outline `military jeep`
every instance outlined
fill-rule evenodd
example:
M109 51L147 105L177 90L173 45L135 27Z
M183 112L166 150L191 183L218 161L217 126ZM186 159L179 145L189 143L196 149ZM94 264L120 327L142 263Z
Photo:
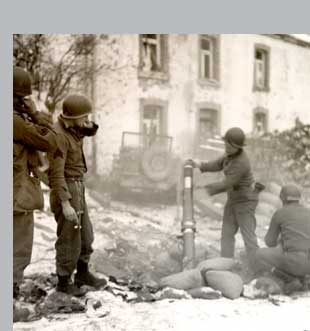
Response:
M164 135L148 135L140 133L126 131L122 133L121 146L118 154L114 156L112 167L111 179L113 184L113 190L112 197L115 199L131 196L140 196L139 201L151 198L166 203L174 203L176 200L176 190L178 178L178 174L177 170L180 163L178 158L172 152L172 147L173 137Z

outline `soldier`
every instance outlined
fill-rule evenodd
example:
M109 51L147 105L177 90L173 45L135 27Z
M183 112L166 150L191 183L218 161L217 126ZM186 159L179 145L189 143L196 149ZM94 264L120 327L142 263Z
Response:
M56 269L58 277L57 291L64 292L76 296L81 296L86 293L79 286L86 285L98 288L106 285L106 280L95 277L89 270L88 265L93 250L91 245L94 239L92 225L88 213L87 204L85 200L85 190L83 180L84 175L87 170L83 149L83 138L86 136L92 136L96 134L98 127L94 122L88 121L88 116L92 110L91 104L86 97L79 95L70 95L63 101L63 109L54 128L57 133L63 158L49 158L50 167L49 172L49 178L51 190L50 199L51 209L54 214L57 225L57 234L58 238L55 245L56 251ZM74 279L74 284L71 280L71 276L75 269L77 269Z
M257 260L268 269L273 269L274 274L281 277L286 283L284 289L286 293L303 288L302 283L303 279L306 275L310 275L310 210L299 203L301 196L301 191L296 185L290 184L282 187L280 194L280 198L283 204L282 208L276 211L272 217L270 225L265 238L265 242L268 248L261 248L256 252Z
M252 269L256 269L254 263L252 263L255 253L258 248L257 238L255 233L256 225L255 210L258 203L258 194L254 187L254 180L249 160L247 155L243 148L245 145L245 133L239 128L235 127L228 130L224 136L225 148L225 155L217 160L210 162L203 162L199 160L193 160L193 166L199 168L201 172L212 172L223 171L225 176L224 181L209 184L204 186L197 185L196 188L204 188L209 196L224 192L227 192L228 198L224 210L221 238L221 256L231 258L234 256L235 240L235 235L239 228L244 242L248 259Z
M19 286L22 281L24 270L30 263L32 250L34 225L33 214L33 210L43 207L43 197L39 182L33 176L38 165L38 156L37 151L51 152L52 156L57 149L56 135L51 128L52 123L51 119L47 114L37 111L34 103L29 97L32 93L30 76L26 71L19 67L14 67L13 70L13 296L16 300L19 294Z

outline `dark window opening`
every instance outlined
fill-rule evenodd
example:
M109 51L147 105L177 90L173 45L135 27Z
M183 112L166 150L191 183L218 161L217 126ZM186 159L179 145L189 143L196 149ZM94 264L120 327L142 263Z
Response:
M166 71L167 63L167 41L165 35L157 34L141 34L140 37L140 43L141 47L140 54L140 62L141 70L145 72L162 72Z
M259 48L255 49L254 72L254 87L261 90L267 90L269 87L269 54L267 50L265 49L264 49Z

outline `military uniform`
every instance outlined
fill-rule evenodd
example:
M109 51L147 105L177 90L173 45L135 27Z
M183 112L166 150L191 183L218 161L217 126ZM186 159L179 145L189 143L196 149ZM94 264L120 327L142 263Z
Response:
M221 238L221 256L226 257L234 257L235 235L239 228L245 244L246 252L250 262L253 258L258 247L257 238L255 233L256 225L255 210L258 203L258 195L254 188L254 180L249 160L246 153L242 148L237 153L233 155L224 156L217 160L212 162L203 162L200 167L201 172L211 172L224 171L225 179L221 182L213 183L206 185L206 189L211 196L223 192L227 192L228 198L224 210Z
M274 267L280 270L295 276L304 276L310 273L310 210L301 205L296 201L292 201L286 204L273 215L268 231L265 237L265 242L268 248L262 248L257 251L257 258L269 267Z
M37 150L45 152L50 152L53 156L57 146L57 141L55 133L49 129L35 124L29 119L27 115L14 111L13 116L13 280L14 284L18 286L22 280L24 270L30 262L31 258L33 239L33 231L34 227L32 210L27 210L23 211L14 207L18 204L18 197L16 194L19 187L23 185L28 185L25 181L25 176L30 175L34 170L38 164L38 160L36 152Z
M49 178L51 188L50 199L51 209L55 216L57 223L57 234L58 238L55 245L56 251L56 270L58 275L64 276L68 276L72 274L76 267L78 260L88 263L92 252L92 243L94 239L92 226L89 218L87 206L85 199L85 189L83 181L83 177L87 170L83 148L83 138L72 128L68 129L60 118L55 127L59 141L59 147L63 155L63 158L53 159L49 159L50 163ZM62 210L61 201L70 200L70 203L78 215L81 228L80 230L76 230L73 223L65 219Z

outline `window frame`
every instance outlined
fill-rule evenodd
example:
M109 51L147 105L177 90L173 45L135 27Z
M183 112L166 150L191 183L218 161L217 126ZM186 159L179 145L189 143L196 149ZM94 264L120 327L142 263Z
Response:
M270 47L260 44L255 44L254 47L254 59L253 72L253 91L269 92L270 90ZM257 83L257 64L259 60L256 59L256 57L257 51L261 51L265 58L265 59L261 61L263 63L264 67L264 82L263 86L259 86Z
M265 127L264 133L268 133L269 131L269 113L268 109L267 109L263 107L255 107L253 110L253 116L252 133L255 134L256 134L256 121L255 121L257 113L258 114L263 114L265 117L266 122Z
M143 124L145 108L149 106L161 107L160 122L160 135L168 135L168 101L163 100L154 98L143 98L141 99L140 100L140 112L139 117L140 125L139 123L140 129L141 130L139 130L142 135L143 132Z
M217 130L216 130L219 135L221 134L222 113L222 108L220 104L212 102L199 102L197 103L196 104L196 124L195 145L195 150L199 149L199 144L200 138L199 136L200 132L200 128L201 110L207 109L212 111L216 113L216 117L217 121L216 126L217 126Z
M139 61L138 76L141 78L148 78L163 79L165 80L169 78L168 75L169 74L168 69L169 65L168 42L168 34L156 34L157 37L156 40L152 38L147 38L142 34L138 34L139 42ZM143 66L143 60L144 44L145 40L148 40L148 43L152 45L156 45L156 54L157 62L156 62L160 69L158 70L146 70Z
M218 86L220 82L220 36L212 34L200 34L198 40L198 54L199 58L198 61L199 64L198 69L198 73L199 81L203 83L210 83L215 86ZM204 76L205 70L205 61L204 55L209 56L210 70L211 75L208 77ZM203 39L210 41L210 50L203 50L201 44Z

